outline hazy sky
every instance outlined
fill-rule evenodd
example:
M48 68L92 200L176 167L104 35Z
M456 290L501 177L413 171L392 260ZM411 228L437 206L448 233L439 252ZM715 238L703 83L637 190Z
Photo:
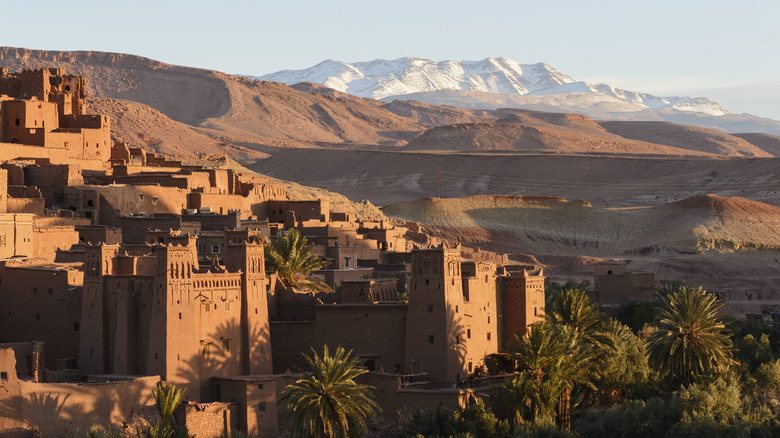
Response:
M9 3L3 6L0 45L38 49L107 51L136 54L169 63L257 76L281 70L307 68L327 58L353 62L414 56L436 60L476 60L501 55L522 63L545 62L579 80L605 82L621 88L660 95L711 96L733 113L747 112L780 120L780 56L776 55L780 41L780 1L663 0L515 1L404 0L384 1L200 1L177 2L140 0L131 2L105 0L68 3L46 1Z

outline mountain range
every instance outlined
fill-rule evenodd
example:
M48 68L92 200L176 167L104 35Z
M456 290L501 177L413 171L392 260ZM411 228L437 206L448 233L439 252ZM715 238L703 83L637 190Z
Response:
M519 108L547 111L578 113L605 120L625 120L666 121L716 129L726 132L761 132L780 135L780 123L748 114L735 115L710 98L681 96L661 97L645 93L619 89L607 84L591 84L577 80L545 63L522 64L506 58L487 58L480 61L461 61L453 60L437 62L420 58L406 57L393 60L379 59L367 62L349 63L333 60L327 60L304 70L286 70L251 78L293 84L308 82L315 83L356 96L386 101L401 100L415 100L437 105L448 105L474 109Z

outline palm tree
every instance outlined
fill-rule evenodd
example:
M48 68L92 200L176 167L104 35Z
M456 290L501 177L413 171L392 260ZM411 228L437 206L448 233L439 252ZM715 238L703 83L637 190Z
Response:
M558 419L560 426L566 430L570 428L571 394L576 384L593 388L597 358L600 354L613 348L611 340L606 328L607 318L590 299L584 291L568 288L555 298L545 310L546 319L556 330L556 341L563 350L562 358L556 372L563 385L559 400Z
M557 341L555 329L548 322L540 322L532 325L531 329L523 336L515 335L515 341L511 347L514 351L509 356L516 361L522 374L508 383L503 395L510 405L514 405L517 415L525 405L530 408L532 422L551 413L562 389L561 383L556 374L565 353Z
M666 294L659 294L659 306L657 328L648 338L648 348L650 362L673 381L688 384L706 376L721 373L734 362L732 355L732 340L717 312L722 305L717 303L715 297L702 289L683 286Z
M375 418L377 410L381 410L378 404L374 401L371 386L356 383L354 379L368 371L356 368L358 358L350 358L351 350L347 352L340 346L331 357L326 344L321 358L313 348L312 357L304 356L312 373L301 378L284 388L280 402L286 402L285 413L286 421L291 425L293 436L320 437L343 437L359 435L366 429L366 417Z
M186 388L179 388L174 385L166 385L160 382L152 392L154 397L157 409L161 418L153 426L149 426L145 431L137 431L137 437L156 438L171 438L177 436L189 436L186 432L186 427L177 425L173 416L176 409L183 400L186 393Z
M313 282L307 282L304 277L314 271L322 268L328 264L324 259L309 254L315 244L309 242L297 229L291 229L287 234L279 234L264 247L266 273L270 274L277 272L281 281L290 286L318 286Z

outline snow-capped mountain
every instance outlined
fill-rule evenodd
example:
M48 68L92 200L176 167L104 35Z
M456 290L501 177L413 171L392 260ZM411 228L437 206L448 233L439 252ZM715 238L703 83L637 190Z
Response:
M502 95L534 97L536 103L545 100L545 96L553 97L557 103L565 95L569 107L581 106L585 109L600 104L621 104L620 112L666 109L715 115L725 115L729 112L712 99L684 97L658 97L644 93L618 89L605 84L590 84L576 80L562 72L544 63L521 64L506 58L489 58L479 61L445 61L437 62L419 58L407 57L394 60L378 60L350 64L334 60L327 60L305 70L286 70L254 78L291 84L303 82L314 82L355 96L386 100L391 100L414 94L417 100L426 95L431 103L436 103L435 93L445 91L461 91Z

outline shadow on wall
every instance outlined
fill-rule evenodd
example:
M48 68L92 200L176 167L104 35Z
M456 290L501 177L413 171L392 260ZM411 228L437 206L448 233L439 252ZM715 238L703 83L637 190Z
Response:
M250 363L267 362L267 373L271 373L270 335L267 327L252 326L249 331L248 341L242 345L240 333L240 324L235 320L221 323L203 341L199 348L199 352L183 360L175 373L175 384L184 387L188 387L188 399L200 398L192 401L207 402L220 401L220 394L216 394L210 382L211 377L226 377L244 375L241 360L242 353L248 349L253 355L249 358ZM223 340L229 340L227 344L223 344ZM250 365L250 369L257 367Z
M447 315L446 320L451 322L447 332L447 339L449 352L449 356L456 358L460 368L457 373L460 375L463 380L466 376L461 375L465 364L467 352L465 343L466 341L466 330L459 315L455 310L451 304L447 304Z
M153 403L152 390L158 381L159 377L147 377L134 380L96 383L37 383L25 381L20 382L21 394L0 401L0 418L24 418L27 427L38 429L41 436L62 436L79 430L84 431L94 424L106 426L111 424L121 427L135 423L136 417L140 415L147 417L147 407L153 412ZM6 431L0 429L0 437Z

